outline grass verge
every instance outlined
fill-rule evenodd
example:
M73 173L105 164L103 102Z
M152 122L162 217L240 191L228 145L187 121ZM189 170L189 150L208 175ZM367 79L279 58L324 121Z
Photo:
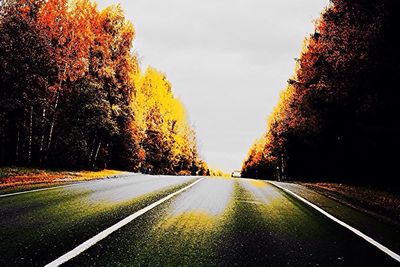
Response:
M371 214L392 221L399 225L400 225L400 195L395 193L395 191L392 192L360 186L335 183L298 183L328 196L342 203Z
M43 184L58 184L68 182L88 180L111 177L117 175L124 173L116 170L87 171L75 171L75 172L60 170L51 170L31 168L19 167L0 167L0 189L3 189L29 186Z

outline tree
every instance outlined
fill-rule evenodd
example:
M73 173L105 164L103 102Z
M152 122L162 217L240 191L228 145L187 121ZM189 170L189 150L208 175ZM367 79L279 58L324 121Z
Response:
M385 176L387 181L394 182L389 174L395 167L395 159L388 156L391 152L400 148L400 142L397 137L400 131L396 121L400 111L396 104L399 96L395 74L399 69L399 57L395 47L396 26L399 20L394 10L398 10L399 3L395 1L373 1L359 0L355 1L333 0L330 6L324 11L316 25L315 33L308 38L297 64L295 75L288 82L287 88L283 93L280 101L269 121L266 136L265 149L271 157L264 157L263 164L272 165L279 169L283 169L288 179L314 180L319 179L365 183L376 182L375 177ZM244 167L250 166L246 163Z
M30 164L37 161L39 133L43 131L42 109L49 107L46 99L50 96L46 88L55 80L54 61L48 51L48 37L40 30L36 22L38 11L43 3L42 1L5 1L1 7L0 28L0 90L1 98L0 103L1 125L0 129L1 143L0 147L1 153L0 164Z
M137 171L143 168L151 168L153 172L167 174L196 174L205 170L205 164L199 159L194 131L189 125L183 104L175 98L165 75L150 67L143 75L139 67L137 56L131 52L135 33L133 26L125 17L120 6L111 6L99 11L95 3L88 0L5 0L0 7L0 158L0 164L38 165L45 167L82 168L112 168Z
M136 93L131 106L135 115L135 124L138 129L139 135L141 139L139 147L143 150L145 161L142 168L147 169L151 169L153 173L188 174L195 174L200 170L199 157L197 153L197 147L195 135L187 120L186 112L181 102L173 96L170 84L165 75L150 67L146 71L142 76L140 73L136 79Z

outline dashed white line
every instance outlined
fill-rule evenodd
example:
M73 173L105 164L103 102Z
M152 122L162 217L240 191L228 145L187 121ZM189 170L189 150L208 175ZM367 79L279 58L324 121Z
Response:
M370 237L366 235L360 231L344 222L325 211L316 205L307 200L293 192L273 182L269 181L269 183L270 183L286 192L307 204L327 217L346 228L352 232L365 240L385 253L397 261L400 262L400 255L397 254L385 246L376 241Z
M99 233L73 249L45 266L49 267L58 266L66 262L75 257L108 236L117 230L129 223L135 219L166 201L188 189L203 180L203 178L197 180L189 185L161 199L142 209L123 219L117 223Z

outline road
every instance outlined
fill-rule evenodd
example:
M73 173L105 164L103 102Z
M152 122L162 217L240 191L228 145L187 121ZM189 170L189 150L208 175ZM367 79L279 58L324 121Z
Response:
M43 266L47 264L57 265L57 259L64 256L64 266L243 266L400 266L399 262L380 249L289 193L266 181L243 179L129 175L124 177L86 182L52 189L0 197L0 266ZM315 193L289 184L279 183L284 187L308 199L331 214L366 234L395 253L400 253L400 235L397 228L376 220Z

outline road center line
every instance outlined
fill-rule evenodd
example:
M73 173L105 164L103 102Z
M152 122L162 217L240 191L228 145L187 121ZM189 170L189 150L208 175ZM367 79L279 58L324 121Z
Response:
M188 189L203 180L203 178L197 180L189 185L161 199L140 210L125 218L108 228L99 233L73 249L55 260L44 266L47 267L58 266L66 262L75 257L108 236L114 232L132 221L138 217L151 210L166 201Z
M295 197L303 202L307 204L327 217L346 228L365 240L385 253L397 261L400 262L400 255L399 255L394 252L365 234L344 222L325 211L319 207L293 192L273 182L269 181L268 182L270 183L284 191Z
M61 188L73 186L78 184L76 183L73 184L63 185L59 186L49 187L38 189L29 190L23 191L12 193L0 195L0 198L12 196L23 194L35 192L50 190Z

